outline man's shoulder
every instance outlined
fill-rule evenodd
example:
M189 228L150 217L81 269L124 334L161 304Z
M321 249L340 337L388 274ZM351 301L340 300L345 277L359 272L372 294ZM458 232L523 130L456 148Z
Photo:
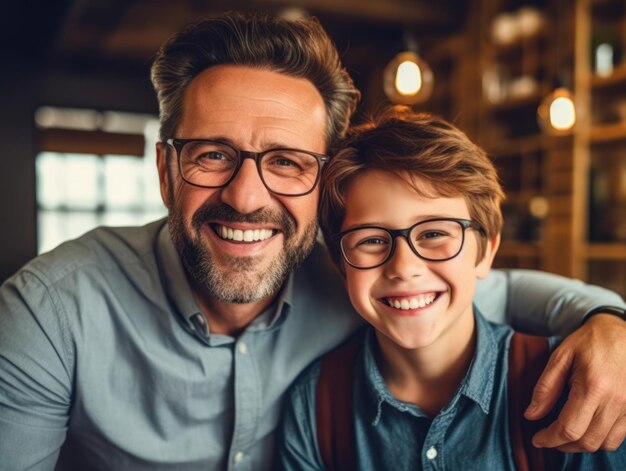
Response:
M28 273L37 277L51 284L56 284L69 277L90 272L124 271L124 267L140 265L153 258L154 246L158 234L165 221L161 220L143 226L129 227L98 227L75 239L63 243L54 249L37 257L26 264L17 274Z

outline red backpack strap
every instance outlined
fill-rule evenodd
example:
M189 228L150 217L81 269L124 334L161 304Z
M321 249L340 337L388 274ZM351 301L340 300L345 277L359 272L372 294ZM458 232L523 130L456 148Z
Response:
M322 360L316 390L316 418L318 446L323 463L327 471L347 471L353 469L355 462L354 458L355 446L354 440L353 401L354 366L357 354L363 342L363 331L357 333L341 346L327 354Z
M522 416L531 400L533 390L550 356L550 350L547 338L527 335L516 331L511 338L509 356L508 391L509 425L514 457L517 469L521 471L545 471L553 469L558 461L558 451L551 449L540 449L533 446L531 441L534 434L551 423L556 416L551 414L538 421L529 421Z

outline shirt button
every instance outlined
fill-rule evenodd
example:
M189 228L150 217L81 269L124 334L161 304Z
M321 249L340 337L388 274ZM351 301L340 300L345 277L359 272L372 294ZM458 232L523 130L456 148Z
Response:
M235 464L238 464L242 462L244 458L244 453L242 452L236 452L233 457L233 460Z
M240 342L238 345L238 349L239 353L244 354L248 353L247 352L247 346L244 342Z
M433 446L431 446L426 452L426 456L429 460L433 460L437 457L438 453L435 447Z

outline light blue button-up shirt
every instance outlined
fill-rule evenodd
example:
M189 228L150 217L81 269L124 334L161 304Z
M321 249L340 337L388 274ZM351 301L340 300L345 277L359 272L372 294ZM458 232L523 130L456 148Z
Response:
M276 428L285 391L300 372L317 357L340 343L360 322L347 301L341 281L327 264L325 255L320 247L290 276L272 307L258 316L238 338L214 334L202 322L201 314L164 220L137 228L100 228L33 260L0 288L0 470L52 470L59 458L58 469L157 470L250 470L271 469ZM619 297L607 291L549 275L495 271L478 290L477 303L494 318L502 321L508 309L510 321L536 329L571 329L589 309L603 305L624 305Z
M389 391L375 360L377 345L373 329L366 329L364 346L357 357L354 370L353 405L356 457L354 469L361 471L398 470L516 470L510 439L507 394L508 350L512 331L511 327L488 323L480 314L476 314L476 348L468 371L450 401L435 417L431 417L416 405L397 400ZM278 442L278 468L282 470L324 470L318 448L315 421L315 391L321 363L315 362L296 382L288 400ZM599 452L594 454L559 454L563 470L626 470L626 444L614 453Z

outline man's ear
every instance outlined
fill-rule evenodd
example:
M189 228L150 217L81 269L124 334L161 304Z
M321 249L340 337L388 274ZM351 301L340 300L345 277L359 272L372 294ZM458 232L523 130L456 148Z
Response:
M161 197L165 206L169 208L169 196L170 194L168 172L168 164L166 144L162 142L156 142L156 162L159 176Z
M476 275L478 279L486 278L492 265L495 256L499 247L500 243L500 233L494 237L487 240L485 251L483 257L476 266Z

